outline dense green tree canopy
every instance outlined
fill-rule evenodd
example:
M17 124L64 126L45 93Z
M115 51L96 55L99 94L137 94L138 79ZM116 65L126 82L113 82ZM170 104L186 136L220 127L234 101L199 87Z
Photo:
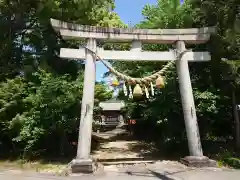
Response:
M238 22L239 24L239 1L230 0L228 1L197 1L186 0L182 6L179 1L165 0L158 0L156 5L146 5L143 9L144 20L135 26L139 28L184 28L213 26L216 27L216 32L208 43L198 46L186 46L197 51L203 50L211 53L213 61L205 63L190 63L190 70L191 78L201 135L203 140L222 139L235 138L235 128L240 128L236 126L233 120L233 109L232 102L231 84L234 84L235 90L239 93L238 74L237 72L239 63L232 63L229 61L222 61L222 57L231 60L238 60L240 59ZM155 96L149 99L136 100L130 101L123 97L128 103L128 112L131 116L139 119L139 124L144 124L144 135L142 132L141 126L137 128L138 134L147 137L147 127L149 127L148 131L151 139L157 138L160 143L161 139L165 144L167 140L173 143L186 139L186 134L183 130L184 128L183 117L177 79L176 70L173 68L165 74L167 84L165 88L157 91ZM129 63L121 62L112 63L117 69L135 77L141 77L157 71L163 67L163 63L151 63L133 62ZM148 50L166 50L174 47L163 45L145 45L144 48ZM228 80L231 76L231 82ZM240 97L235 97L239 100Z
M122 26L119 16L111 11L114 7L113 1L109 0L88 1L84 0L73 1L43 0L32 1L26 0L14 1L2 0L0 3L0 14L1 18L0 23L1 37L0 48L0 121L0 143L1 149L12 150L12 154L17 153L21 153L34 155L45 151L67 153L66 147L69 150L72 141L77 141L77 134L81 104L83 80L83 66L82 62L62 60L58 56L59 48L65 46L74 46L74 42L64 42L57 33L55 33L50 24L50 18L54 18L66 21L71 21L82 24L102 26ZM104 84L98 83L96 86L96 107L99 101L101 101L111 98L111 92L107 91ZM46 148L47 141L57 142L51 146Z

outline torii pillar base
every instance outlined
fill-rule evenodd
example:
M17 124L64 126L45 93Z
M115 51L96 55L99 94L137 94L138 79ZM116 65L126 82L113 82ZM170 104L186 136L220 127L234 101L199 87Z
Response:
M195 167L199 168L204 167L217 167L217 165L216 161L212 160L205 156L187 156L185 157L180 159L180 162L185 165L191 167Z
M97 169L97 163L91 159L74 159L71 163L71 167L72 173L83 173L87 174L94 173Z

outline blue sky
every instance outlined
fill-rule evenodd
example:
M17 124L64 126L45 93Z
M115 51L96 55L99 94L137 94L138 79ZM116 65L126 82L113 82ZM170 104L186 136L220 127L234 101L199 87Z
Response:
M145 4L154 4L158 1L156 0L115 0L115 3L116 7L115 12L117 12L124 23L129 24L133 24L133 25L143 20L142 14L142 10ZM101 77L107 70L104 65L100 62L97 63L96 79L97 81L101 81L102 78Z
M120 16L123 22L127 24L132 23L132 24L136 24L137 23L143 19L142 15L142 11L143 7L147 4L156 4L157 0L115 0L115 3L116 7L115 12L117 12Z

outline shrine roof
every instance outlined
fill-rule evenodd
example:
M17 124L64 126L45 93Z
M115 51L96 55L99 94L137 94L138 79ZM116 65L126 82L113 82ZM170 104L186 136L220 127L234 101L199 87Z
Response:
M124 101L112 99L111 100L103 101L105 102L100 102L99 106L104 110L107 111L111 110L116 111L120 111L124 106L125 108L125 104Z

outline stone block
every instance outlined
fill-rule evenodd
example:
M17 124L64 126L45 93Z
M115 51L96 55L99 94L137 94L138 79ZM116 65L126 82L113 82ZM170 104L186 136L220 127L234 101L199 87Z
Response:
M212 160L205 156L187 156L185 157L180 159L180 162L185 165L191 167L195 167L199 168L204 167L216 167L217 165L216 161Z
M72 173L89 173L87 174L94 173L96 171L97 167L97 163L91 159L74 159L71 163L71 167Z

